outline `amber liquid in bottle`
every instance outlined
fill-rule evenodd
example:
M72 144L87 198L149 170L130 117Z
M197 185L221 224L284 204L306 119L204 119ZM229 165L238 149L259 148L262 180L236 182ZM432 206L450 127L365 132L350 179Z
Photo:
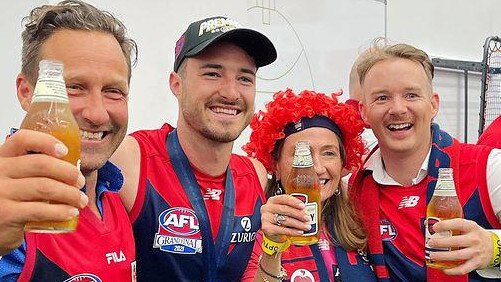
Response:
M67 146L68 150L68 154L60 159L62 159L76 166L79 166L80 160L80 132L79 127L73 115L69 106L63 74L63 64L52 61L44 60L40 62L39 75L30 107L20 127L22 129L28 129L51 134ZM25 225L25 230L30 232L51 233L62 233L74 231L78 223L78 215L68 220L59 222L51 221L30 222Z
M313 161L310 150L309 143L301 141L296 144L294 158L291 171L286 181L285 186L286 193L291 195L299 199L305 203L307 213L311 218L310 223L312 227L310 230L304 232L303 236L292 236L289 238L294 245L310 245L318 242L320 234L321 212L321 201L319 180L313 166Z
M455 261L434 261L429 258L430 252L448 251L460 249L456 247L448 248L432 248L428 246L428 241L432 235L436 233L433 229L434 224L442 220L456 218L462 218L463 216L462 208L457 196L454 183L452 168L439 168L439 175L433 195L427 207L427 218L425 226L425 255L427 267L443 269L453 268L465 262L461 260ZM437 234L441 237L447 237L459 235L459 231L444 231Z

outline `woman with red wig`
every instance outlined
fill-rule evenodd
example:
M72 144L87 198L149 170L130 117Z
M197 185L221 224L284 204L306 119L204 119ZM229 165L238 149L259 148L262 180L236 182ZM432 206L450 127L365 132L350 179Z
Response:
M252 130L250 140L243 148L248 155L261 161L271 175L265 194L269 200L261 208L262 228L257 237L253 253L243 280L266 281L286 280L295 281L377 281L368 263L363 251L366 247L366 236L347 196L341 180L343 171L351 171L361 166L361 157L366 149L360 135L365 125L354 108L338 101L335 93L331 96L306 90L297 95L287 88L287 91L275 93L272 101L266 105L266 111L260 111L254 115L250 125ZM310 145L315 170L320 180L322 208L321 236L318 243L308 246L291 246L286 236L298 236L311 228L302 202L292 196L283 194L283 184L291 169L296 141L307 141Z

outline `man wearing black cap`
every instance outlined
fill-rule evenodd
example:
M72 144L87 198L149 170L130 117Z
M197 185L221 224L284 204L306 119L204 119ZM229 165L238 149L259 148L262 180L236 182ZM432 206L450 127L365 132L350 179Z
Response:
M176 43L174 70L170 75L170 88L178 100L179 109L177 130L166 123L161 129L135 132L125 140L114 157L114 161L122 168L125 179L122 198L129 212L133 225L137 251L137 276L139 281L235 281L241 277L250 257L257 231L260 227L260 207L264 201L263 188L267 180L265 169L258 161L232 154L233 142L248 124L253 113L256 90L256 72L259 67L272 63L276 58L276 51L269 39L257 31L243 28L235 21L224 17L214 17L192 23Z

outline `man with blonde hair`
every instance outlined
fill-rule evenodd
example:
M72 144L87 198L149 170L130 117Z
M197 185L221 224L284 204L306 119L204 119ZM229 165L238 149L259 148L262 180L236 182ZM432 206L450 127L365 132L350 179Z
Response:
M432 83L434 68L427 54L421 50L407 44L386 45L376 42L360 62L357 69L362 89L362 98L360 107L362 118L372 129L378 140L378 146L366 159L363 169L355 175L351 192L368 233L370 257L375 266L375 270L379 278L406 281L474 281L480 278L478 273L490 278L499 277L499 242L498 235L501 228L501 151L483 146L464 144L443 131L432 121L439 109L439 95L433 91ZM439 248L461 247L456 251L431 252L430 259L438 261L446 260L465 261L457 267L443 270L427 268L425 264L425 250L424 221L426 217L426 208L433 193L439 169L443 167L453 168L457 194L463 207L464 217L437 222L433 227L436 232L460 231L460 235L445 238L433 237L429 242L430 247ZM488 270L480 270L489 267L494 267Z

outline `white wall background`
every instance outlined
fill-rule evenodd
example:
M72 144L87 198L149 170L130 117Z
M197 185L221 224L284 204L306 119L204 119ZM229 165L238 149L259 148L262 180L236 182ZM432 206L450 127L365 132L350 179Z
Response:
M136 40L139 46L139 61L133 72L130 95L130 115L129 132L144 128L156 128L167 122L175 124L177 116L177 103L168 86L168 77L173 65L174 44L190 22L214 15L227 15L237 20L244 25L257 29L268 35L275 44L279 55L275 64L259 69L257 108L262 108L266 102L270 100L273 92L289 87L299 91L306 88L328 93L348 88L347 76L352 62L355 58L361 45L367 45L371 38L384 35L384 4L374 0L316 0L312 1L296 0L226 0L204 1L187 0L183 1L145 1L138 7L138 1L126 0L100 1L88 1L100 8L109 10L124 22L129 30L130 36ZM20 47L21 18L33 7L41 3L55 3L56 1L32 1L10 1L9 8L0 10L0 30L1 38L0 49L1 73L0 92L2 96L2 105L0 115L0 138L2 139L10 127L19 125L23 115L15 94L15 78L20 68ZM235 151L240 152L240 148L248 138L249 130L246 130L235 146Z
M156 128L167 122L175 124L177 116L177 102L168 87L168 76L173 64L173 51L175 42L191 21L214 15L226 15L234 18L243 24L257 29L268 35L278 49L278 61L272 65L259 70L257 108L262 108L275 91L290 87L298 91L306 88L328 93L343 89L347 99L348 74L352 63L359 51L370 43L374 37L387 35L392 41L404 41L422 48L432 56L454 59L480 61L482 54L482 44L488 35L501 35L501 6L495 4L500 0L419 0L388 0L386 5L380 0L221 0L207 1L187 0L183 1L155 0L140 2L131 0L111 0L105 1L91 0L91 4L110 11L123 21L128 28L130 36L136 40L139 46L139 61L133 72L131 84L129 132L144 128ZM0 141L11 127L20 125L23 115L15 94L15 78L20 69L20 43L21 19L37 4L58 2L34 0L10 1L6 8L0 10L0 93L1 97L0 116ZM463 138L463 75L439 70L436 74L435 87L441 95L441 112L437 119L446 129L459 138ZM478 103L480 92L480 75L471 74L469 82L470 111L468 141L475 142L478 124ZM235 144L235 152L241 152L239 148L248 138L248 129Z

